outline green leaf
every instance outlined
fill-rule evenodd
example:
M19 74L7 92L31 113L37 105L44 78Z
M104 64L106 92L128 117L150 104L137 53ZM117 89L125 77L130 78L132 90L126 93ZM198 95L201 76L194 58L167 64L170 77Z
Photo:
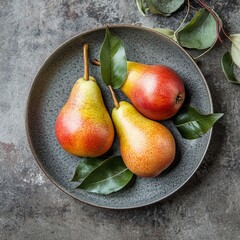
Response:
M240 68L240 34L232 34L234 35L230 35L229 38L231 39L232 43L231 50L231 54L233 62Z
M184 108L174 117L173 121L183 138L190 139L195 139L200 137L208 131L215 123L215 122L223 116L223 113L219 113L204 115L198 112L194 107L189 106Z
M146 13L146 12L150 9L146 7L146 3L145 0L136 0L136 3L139 11L144 17Z
M80 162L75 171L74 177L72 178L71 182L75 182L83 180L87 175L91 172L103 162L103 159L101 158L83 158L85 159L81 159Z
M240 84L240 80L236 78L234 73L233 66L233 60L231 55L230 52L226 52L223 56L221 60L221 63L223 71L228 81L233 83Z
M154 30L170 38L176 42L177 42L177 39L173 30L166 28L154 28Z
M110 85L115 89L119 88L122 86L126 79L127 73L127 60L124 47L121 41L117 36L113 36L110 32L108 26L106 29L106 33L104 41L101 48L100 55L100 59L101 75L103 80L107 86Z
M160 14L165 16L169 16L174 12L180 8L184 2L184 0L146 0L148 6L151 13L156 14Z
M128 184L128 182L132 179L133 175L133 174L125 165L121 157L119 156L115 156L117 157L111 157L105 160L85 178L82 182L77 188L83 189L88 191L91 192L101 194L110 194L110 193L118 191Z
M178 32L177 36L178 42L179 42L181 46L188 48L199 49L205 49L211 47L215 42L218 36L217 25L215 18L206 10L202 8L196 14L192 19L183 29ZM220 18L219 21L221 21Z

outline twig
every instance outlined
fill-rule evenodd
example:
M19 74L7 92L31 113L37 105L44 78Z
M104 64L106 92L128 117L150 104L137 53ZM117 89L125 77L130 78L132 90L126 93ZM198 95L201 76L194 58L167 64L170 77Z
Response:
M178 31L179 31L186 20L188 16L190 8L190 1L188 0L187 3L187 11L185 16L183 20L177 29L175 30L174 34L175 36Z

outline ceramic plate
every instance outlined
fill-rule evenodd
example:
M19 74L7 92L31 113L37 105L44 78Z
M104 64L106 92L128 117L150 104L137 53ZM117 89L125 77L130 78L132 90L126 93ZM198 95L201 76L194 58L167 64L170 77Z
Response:
M99 28L78 35L65 42L48 58L39 71L34 80L30 91L27 105L26 118L26 129L30 146L34 156L40 167L50 180L66 193L81 201L92 205L106 208L121 209L140 207L154 203L163 199L172 194L185 184L197 169L203 159L209 144L211 134L211 130L201 138L189 141L182 138L174 126L169 120L162 123L169 128L175 137L177 145L177 155L175 160L171 166L156 178L146 179L137 177L134 184L118 192L106 196L89 193L83 190L75 189L76 184L70 182L80 158L67 154L59 145L55 136L55 121L59 111L65 103L76 80L83 76L83 58L82 47L84 43L90 43L89 55L90 59L99 59L100 48L104 38L105 32L105 28ZM128 60L132 61L136 61L148 64L164 64L170 66L178 72L184 81L186 88L187 95L189 102L203 113L212 113L212 103L210 93L206 82L201 72L195 63L187 53L175 43L171 40L149 29L133 26L122 26L110 26L112 32L121 38L124 44ZM110 113L113 108L113 103L108 89L101 80L99 68L90 64L90 75L95 77L102 91L103 98ZM114 155L119 154L118 140L116 139L108 155ZM120 90L116 92L119 100L127 100Z

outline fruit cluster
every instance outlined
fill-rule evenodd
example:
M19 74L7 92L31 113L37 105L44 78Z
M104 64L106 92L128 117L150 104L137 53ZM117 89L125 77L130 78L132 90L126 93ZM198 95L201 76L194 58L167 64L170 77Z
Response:
M139 176L144 177L154 177L158 175L172 163L175 157L176 148L174 137L168 129L157 121L168 119L175 115L182 105L185 98L185 94L184 83L176 72L172 69L163 65L147 65L135 62L127 62L127 77L121 89L131 102L132 104L125 101L118 102L114 93L113 89L109 86L114 101L115 107L112 111L111 118L105 106L101 92L95 79L89 76L88 69L88 45L84 44L84 77L77 80L71 92L69 99L61 110L56 121L56 136L58 141L62 148L71 154L84 157L95 157L100 156L109 150L112 145L114 138L114 127L120 141L120 150L123 161L130 171Z

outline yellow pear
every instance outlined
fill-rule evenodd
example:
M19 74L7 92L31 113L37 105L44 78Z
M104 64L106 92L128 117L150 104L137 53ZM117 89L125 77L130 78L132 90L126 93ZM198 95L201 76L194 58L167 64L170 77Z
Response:
M116 105L112 112L112 117L114 125L120 141L120 151L124 162L129 169L135 174L142 177L154 177L158 175L172 163L175 157L176 147L174 138L170 131L163 125L147 118L142 115L128 102L123 101Z
M96 157L101 155L108 151L113 142L114 136L114 129L112 121L103 101L101 92L94 78L88 75L88 53L87 55L88 45L84 44L84 49L84 77L76 81L71 92L68 100L61 110L56 120L56 125L55 127L57 140L64 150L74 155L86 157Z

